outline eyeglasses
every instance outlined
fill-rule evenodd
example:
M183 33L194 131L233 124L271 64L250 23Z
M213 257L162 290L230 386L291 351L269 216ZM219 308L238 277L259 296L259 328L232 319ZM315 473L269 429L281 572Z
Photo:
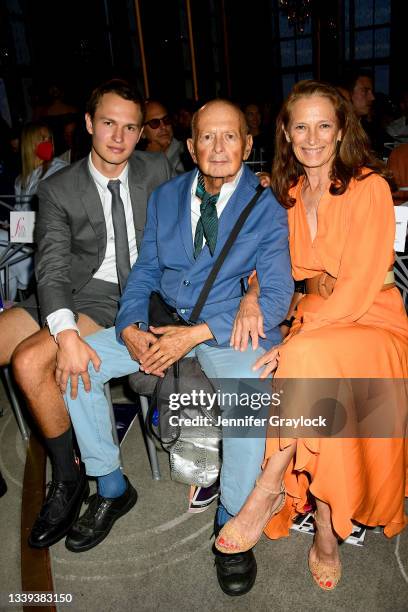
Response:
M172 122L170 115L166 115L160 118L154 118L150 120L145 122L144 125L148 125L149 127L153 129L157 129L159 128L161 123L166 126L171 124Z

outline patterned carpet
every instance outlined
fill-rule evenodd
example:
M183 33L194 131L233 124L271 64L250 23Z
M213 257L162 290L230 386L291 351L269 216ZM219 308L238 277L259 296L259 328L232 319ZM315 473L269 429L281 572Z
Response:
M123 445L125 472L139 492L139 501L131 512L116 523L110 536L95 549L81 554L70 553L61 542L51 548L51 555L55 592L72 593L72 605L64 608L80 612L165 610L170 612L240 610L268 611L313 610L318 612L385 611L406 612L408 597L408 530L391 541L379 534L368 531L364 547L343 545L341 551L344 569L342 582L333 593L322 592L314 585L307 571L306 556L312 540L310 534L292 533L290 538L272 542L263 538L257 547L258 575L256 585L250 593L240 598L230 598L221 592L216 581L210 540L215 504L204 513L192 515L187 513L187 488L169 480L167 454L160 452L160 462L163 478L159 483L152 480L139 424L136 420ZM19 548L20 503L24 462L24 448L11 410L0 387L0 399L5 414L0 419L0 468L9 486L9 491L0 501L0 592L20 591Z

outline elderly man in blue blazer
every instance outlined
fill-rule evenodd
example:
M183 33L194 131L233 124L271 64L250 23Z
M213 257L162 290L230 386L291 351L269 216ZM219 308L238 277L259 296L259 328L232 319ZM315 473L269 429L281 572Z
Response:
M208 377L215 378L248 378L256 376L252 370L253 363L266 349L280 341L279 324L285 317L293 291L289 254L286 211L280 206L269 188L263 192L231 249L215 281L196 325L181 327L148 328L148 309L150 293L155 290L183 319L188 320L207 276L240 214L254 195L259 180L243 163L250 153L252 143L243 114L230 101L214 100L202 107L195 115L189 149L198 169L170 180L154 191L149 201L146 227L139 257L131 272L122 298L115 328L103 330L87 339L102 361L97 371L90 363L91 392L87 393L81 384L67 395L67 402L88 474L96 477L110 474L118 497L125 494L128 485L119 468L119 455L112 438L108 407L102 387L110 378L122 376L139 370L160 375L173 363L188 353L195 354ZM216 530L238 512L252 488L259 473L264 451L264 438L225 438L223 445L223 463L221 475L221 500L216 519ZM236 352L230 345L231 331L242 293L242 284L256 268L261 290L260 304L263 312L265 337L259 347ZM238 555L216 554L217 575L221 587L227 594L238 595L249 591L255 581L256 563L252 550ZM101 529L90 530L90 512L98 513L97 509L88 509L69 534L65 545L72 551L86 550L101 541ZM211 206L204 211L203 202ZM111 525L105 525L107 534Z

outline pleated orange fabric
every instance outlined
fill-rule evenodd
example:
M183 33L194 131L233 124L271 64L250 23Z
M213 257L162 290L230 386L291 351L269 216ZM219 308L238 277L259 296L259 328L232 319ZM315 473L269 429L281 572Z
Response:
M319 202L317 235L312 242L301 194L303 176L291 191L297 202L288 212L290 248L294 280L314 277L324 271L337 278L333 294L327 300L315 295L307 295L301 300L291 332L281 347L279 365L274 378L408 378L408 320L398 288L381 291L387 271L394 260L393 246L395 230L395 221L392 198L386 181L377 175L372 174L363 180L353 180L344 195L334 196L327 191ZM309 489L312 494L331 506L334 529L342 539L351 533L353 520L368 526L384 525L384 534L390 537L401 531L408 523L404 510L404 493L408 496L408 444L406 438L380 439L303 438L297 440L297 452L285 475L285 482L288 494L285 508L266 525L265 533L272 539L288 535L292 520L304 507ZM268 437L265 459L292 443L293 439Z

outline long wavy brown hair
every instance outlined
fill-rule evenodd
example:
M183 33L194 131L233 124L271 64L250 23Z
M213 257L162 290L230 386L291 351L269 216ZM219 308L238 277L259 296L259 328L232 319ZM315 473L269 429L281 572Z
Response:
M363 180L372 173L376 173L384 177L393 189L393 183L391 174L385 170L385 165L374 156L370 149L370 144L366 134L350 103L331 85L313 80L306 80L296 83L283 105L276 122L276 139L275 154L272 171L272 187L278 200L286 208L292 207L297 200L289 195L289 191L298 181L299 177L305 174L304 168L297 160L293 152L291 143L286 140L284 129L288 131L291 118L291 113L294 103L301 98L317 96L328 98L333 105L337 119L338 128L342 130L342 139L337 145L330 173L331 184L330 193L334 195L340 195L345 192L352 178ZM363 174L362 168L369 168L371 172Z

